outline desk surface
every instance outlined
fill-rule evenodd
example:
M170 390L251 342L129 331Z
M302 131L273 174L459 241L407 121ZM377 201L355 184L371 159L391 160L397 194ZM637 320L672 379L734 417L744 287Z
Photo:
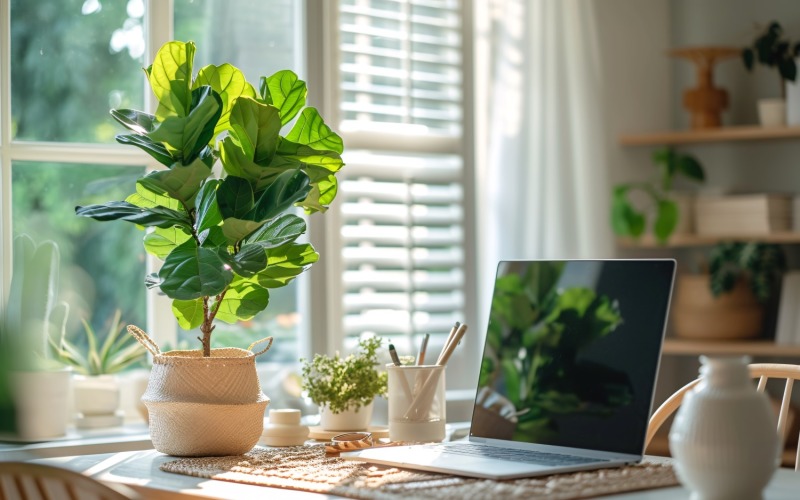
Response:
M147 499L177 498L176 494L190 498L209 498L232 499L250 498L267 493L280 494L280 498L295 499L313 499L336 498L331 496L311 493L211 480L163 472L158 468L162 463L175 459L152 450L42 459L37 462L62 466L91 476L99 480L126 484L137 490ZM796 500L800 486L800 473L790 469L779 469L773 477L765 493L764 500ZM602 497L606 499L629 500L633 499L652 500L685 499L689 496L688 491L680 486Z

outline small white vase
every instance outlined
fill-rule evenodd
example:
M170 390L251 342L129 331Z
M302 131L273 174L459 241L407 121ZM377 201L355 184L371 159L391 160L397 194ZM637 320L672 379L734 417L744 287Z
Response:
M75 375L73 379L74 403L76 414L76 427L81 428L93 428L112 427L122 425L124 414L119 410L120 404L120 388L117 376L111 375L88 376L82 375Z
M269 411L269 419L265 424L259 444L269 446L281 447L286 446L299 446L304 444L309 434L309 428L301 424L301 414L300 410L294 409L273 409Z
M758 100L758 107L759 119L762 126L766 127L785 126L786 124L786 101L783 99L762 99Z
M324 431L362 431L367 429L371 420L373 409L373 401L366 405L354 410L352 406L339 413L334 413L329 409L327 405L320 405L320 425Z
M55 370L15 372L11 373L17 417L17 431L19 438L29 441L42 441L62 437L66 435L69 416L69 400L72 371L69 367Z
M692 500L716 500L759 499L778 465L778 440L773 413L766 395L757 391L750 378L747 367L748 358L709 358L701 355L701 382L692 390L687 393L677 413L669 435L670 450L675 460L675 468L679 481L692 491Z

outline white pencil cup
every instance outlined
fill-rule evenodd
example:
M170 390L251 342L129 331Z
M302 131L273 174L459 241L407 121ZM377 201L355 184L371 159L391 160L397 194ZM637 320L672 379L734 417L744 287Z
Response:
M388 365L388 394L389 436L391 441L418 442L441 442L445 437L446 410L445 391L445 366L400 366Z

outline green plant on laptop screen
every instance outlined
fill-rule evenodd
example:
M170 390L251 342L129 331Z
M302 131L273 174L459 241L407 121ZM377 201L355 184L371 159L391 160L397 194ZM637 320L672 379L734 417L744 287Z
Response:
M614 333L615 328L623 321L617 304L612 298L597 294L591 289L581 287L557 288L563 269L563 263L540 262L531 264L522 274L511 273L498 279L490 313L487 354L482 364L479 383L482 391L502 383L502 392L513 407L515 424L514 439L529 441L541 441L557 434L555 416L609 413L632 402L632 389L626 376L605 366L580 358L580 353L598 340Z

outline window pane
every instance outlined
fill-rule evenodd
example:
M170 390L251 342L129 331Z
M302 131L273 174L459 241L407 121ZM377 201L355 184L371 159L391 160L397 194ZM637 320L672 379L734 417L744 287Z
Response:
M257 87L259 78L283 69L291 69L300 74L302 45L300 46L302 3L295 0L230 0L223 2L215 0L174 0L175 37L179 40L192 40L198 45L195 60L195 71L208 64L230 63L242 70L250 82Z
M106 331L107 322L117 308L122 309L122 321L145 327L146 323L144 278L145 274L145 257L142 242L143 233L132 224L121 222L99 222L74 215L74 206L123 199L134 190L135 179L144 172L143 168L133 167L21 162L13 162L12 170L13 234L27 233L38 243L45 240L53 240L58 244L61 256L60 280L61 298L70 304L70 311L68 335L82 331L81 319L86 319L98 333Z
M119 130L107 112L111 107L143 109L142 57L145 49L142 25L144 10L143 0L114 1L84 0L39 1L11 0L11 79L12 137L22 140L112 143Z
M250 83L258 88L259 78L284 69L292 69L304 80L302 65L302 3L295 0L231 0L224 2L209 0L174 0L175 38L180 40L196 42L195 72L205 65L230 63L242 70ZM252 320L231 325L218 321L211 340L214 346L246 347L255 340L268 336L275 336L275 341L268 355L260 357L258 361L273 362L296 362L298 358L298 340L301 316L298 310L298 281L306 278L302 275L286 287L270 290L269 307ZM188 332L179 329L179 342L187 348L198 348L199 329Z

